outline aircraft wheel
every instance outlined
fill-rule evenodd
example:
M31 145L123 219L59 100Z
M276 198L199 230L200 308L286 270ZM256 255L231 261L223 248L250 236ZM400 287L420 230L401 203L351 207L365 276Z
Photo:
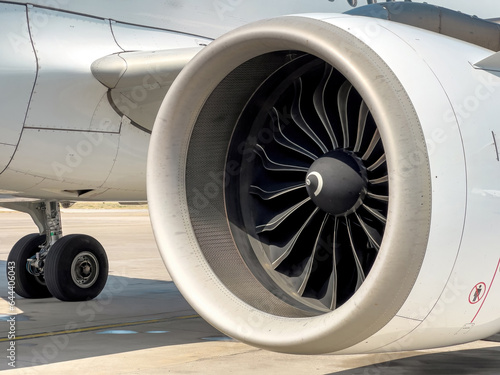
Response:
M51 248L47 256L45 270L45 277L48 288L55 297L63 301L81 301L90 300L98 296L104 287L106 283L108 275L108 260L104 249L100 243L95 239L86 235L68 235L58 240Z
M15 277L15 292L21 297L34 299L41 298L48 298L52 296L47 287L45 280L43 276L35 276L28 272L27 266L27 260L35 255L40 250L40 246L45 242L46 236L35 233L24 236L16 243L9 254L7 262L7 277L13 270Z

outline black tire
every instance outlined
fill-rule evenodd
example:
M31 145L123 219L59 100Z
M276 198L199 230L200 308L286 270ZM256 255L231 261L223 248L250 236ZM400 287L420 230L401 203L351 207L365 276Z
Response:
M104 249L98 241L90 236L74 234L63 237L54 244L47 255L45 267L45 278L47 286L53 296L63 301L85 301L90 300L98 296L104 287L106 283L108 275L108 260Z
M40 250L40 246L45 242L46 236L35 233L27 235L19 240L13 247L8 257L7 264L7 275L9 272L9 264L15 264L15 291L17 295L26 298L36 299L53 297L47 287L43 276L35 276L29 273L26 267L27 260L35 255Z

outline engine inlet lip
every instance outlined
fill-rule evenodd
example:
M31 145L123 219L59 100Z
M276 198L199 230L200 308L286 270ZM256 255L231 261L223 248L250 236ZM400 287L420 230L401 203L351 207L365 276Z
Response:
M362 341L380 329L395 315L410 293L424 258L430 225L430 173L428 163L423 163L412 170L406 170L399 155L416 150L426 149L425 142L417 115L403 87L393 72L375 52L351 34L327 22L303 16L296 16L263 21L239 29L214 42L210 47L200 53L179 77L161 109L152 136L180 143L175 149L181 156L181 162L173 165L165 154L171 148L154 145L149 160L160 159L164 163L151 169L148 174L158 173L168 164L178 173L181 186L186 177L184 171L189 145L182 139L187 139L209 95L231 71L257 55L286 50L297 50L317 56L336 68L355 86L370 108L380 131L387 155L391 182L391 203L386 233L379 256L369 276L378 283L366 282L354 297L339 309L331 313L309 318L307 330L298 331L291 327L303 327L304 320L259 313L232 294L230 288L220 283L217 276L206 264L202 250L198 248L191 256L168 250L165 244L161 245L164 258L175 281L192 306L207 320L231 336L266 349L302 353L316 353L340 350ZM183 216L183 224L177 228L186 230L186 240L192 244L201 243L193 229L186 197L181 196L177 203ZM245 331L246 323L234 318L248 316L256 314L266 321L261 330L251 326L251 335ZM148 188L148 194L157 199L179 189L178 183L167 192L157 184ZM160 243L172 243L164 229L155 226L155 234ZM170 121L187 125L179 129L167 132L162 124ZM193 281L194 274L186 262L197 272L203 272L205 284ZM152 209L152 214L158 223L165 214L157 207ZM185 103L187 89L201 88L203 89L189 97L189 103ZM411 218L405 214L409 209L412 213ZM414 231L415 222L421 230ZM175 264L186 265L176 269Z

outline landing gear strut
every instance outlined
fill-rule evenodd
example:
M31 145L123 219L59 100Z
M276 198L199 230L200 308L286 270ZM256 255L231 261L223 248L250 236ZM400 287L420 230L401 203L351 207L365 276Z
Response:
M44 202L14 203L5 204L4 207L28 213L40 230L40 234L31 234L24 237L13 246L8 258L8 264L16 264L15 291L19 295L26 298L45 298L53 296L63 301L80 301L93 299L99 295L106 283L108 275L108 261L103 246L95 239L86 235L73 234L63 237L59 202L53 201Z

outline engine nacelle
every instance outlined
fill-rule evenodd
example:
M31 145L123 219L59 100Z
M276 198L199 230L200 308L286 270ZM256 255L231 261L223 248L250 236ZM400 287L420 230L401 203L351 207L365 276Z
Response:
M154 232L166 266L182 294L202 317L225 334L252 345L274 351L310 354L333 352L351 353L421 349L456 344L483 338L500 330L498 302L500 252L496 251L500 218L500 167L498 146L500 99L498 75L474 68L473 64L491 55L492 51L431 32L383 20L341 15L321 14L278 18L252 24L232 32L209 45L182 71L164 100L154 127L149 157L148 194Z

